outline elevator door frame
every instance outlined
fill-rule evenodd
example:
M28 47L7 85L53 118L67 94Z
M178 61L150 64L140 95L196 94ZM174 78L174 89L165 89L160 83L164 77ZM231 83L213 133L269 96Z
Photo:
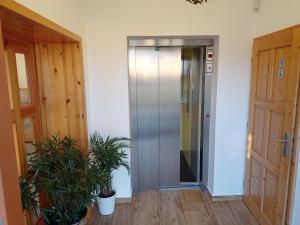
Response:
M191 47L216 46L217 36L192 36L170 37L147 37L129 36L128 39L128 67L129 96L130 118L130 132L132 152L131 153L131 165L132 171L131 176L133 191L138 193L139 189L139 175L138 160L137 137L137 114L135 110L137 106L136 97L137 92L136 85L132 85L132 81L136 78L136 72L133 63L132 57L135 57L135 48L138 47ZM179 183L181 187L194 186L198 186L202 185L202 182L186 182L182 183L179 179ZM200 143L198 146L199 158L200 160ZM200 135L199 140L200 142Z

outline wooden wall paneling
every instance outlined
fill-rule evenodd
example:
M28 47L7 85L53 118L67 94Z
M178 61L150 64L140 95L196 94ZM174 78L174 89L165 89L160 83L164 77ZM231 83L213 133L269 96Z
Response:
M50 125L56 123L55 119L53 117L51 108L52 96L51 85L52 87L52 74L50 70L50 64L48 54L48 45L43 43L44 44L38 44L39 48L38 47L39 52L40 53L35 55L40 57L36 57L37 63L39 60L39 66L36 67L41 67L41 70L40 70L38 75L40 87L40 93L42 90L41 100L40 98L42 111L44 112L42 120L44 134L43 135L47 137L51 136L53 134L51 133L53 125Z
M83 59L82 48L81 44L72 44L73 65L74 77L75 75L77 86L76 84L77 96L77 102L79 111L78 120L79 120L80 136L81 148L85 150L86 151L88 151L87 129L86 114L85 93L85 89L83 73Z
M15 149L13 133L12 121L9 97L9 92L8 87L6 66L5 63L5 59L3 41L1 22L0 18L0 100L1 104L0 111L0 141L1 145L0 170L0 183L1 187L0 204L0 215L3 220L2 222L5 224L16 224L20 225L24 224L24 221L22 213L21 199L18 193L20 192L18 180L18 168ZM5 195L1 194L5 192Z
M29 110L29 112L27 112L31 114L31 116L34 115L33 119L34 121L34 127L35 137L38 141L42 136L41 115L40 103L39 92L39 86L37 72L36 62L35 57L35 53L34 44L30 43L32 44L29 44L27 59L27 66L29 78L30 85L30 89L32 105L33 112ZM21 113L26 112L24 106Z
M76 138L79 142L80 136L79 122L78 118L79 110L78 106L77 101L76 78L73 72L73 65L72 48L72 44L70 44L66 43L65 45L64 43L64 51L63 56L64 60L65 76L66 101L67 107L68 121L68 125L69 135L74 138Z
M56 121L56 125L52 133L59 131L63 135L69 135L68 129L67 106L66 102L65 79L63 56L63 44L59 43L55 44L48 44L48 50L50 66L50 71L52 71L52 87L51 85L53 95L51 96L53 97L51 106L53 111L52 112L54 117ZM51 60L53 56L53 61Z
M67 43L47 43L41 44L35 44L36 51L37 71L38 71L42 120L43 126L43 133L45 136L49 136L59 131L61 135L69 135L78 140L79 147L84 150L87 150L87 135L86 120L85 101L84 84L83 71L82 52L79 44Z
M45 77L47 74L44 72L50 71L44 68L47 67L48 67L47 61L44 62L44 60L46 59L42 59L42 53L41 52L44 44L35 44L35 56L37 72L38 81L39 91L40 114L41 118L41 134L43 137L47 137L48 136L47 119L47 113L45 103L46 100L45 95L44 84L43 86L44 79L47 79L47 77ZM44 57L45 55L45 54L43 55ZM44 73L45 73L45 75L43 75ZM42 64L43 61L44 63Z
M40 90L41 94L40 95L43 126L46 124L46 130L43 128L44 135L49 136L59 133L61 136L69 134L68 130L67 115L66 99L65 86L65 79L63 61L63 49L62 44L37 44L36 47L37 56L38 68L38 72L39 82L41 86Z

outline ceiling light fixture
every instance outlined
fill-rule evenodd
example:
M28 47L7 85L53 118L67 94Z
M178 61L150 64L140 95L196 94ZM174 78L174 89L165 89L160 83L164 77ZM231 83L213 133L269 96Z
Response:
M192 4L201 4L208 1L209 0L185 0L188 2Z

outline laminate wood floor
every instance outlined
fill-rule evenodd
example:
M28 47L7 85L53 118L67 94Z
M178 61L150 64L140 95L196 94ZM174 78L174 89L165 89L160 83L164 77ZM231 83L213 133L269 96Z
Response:
M181 190L179 191L157 191L151 192L135 193L132 200L132 203L117 204L115 213L110 216L100 216L97 206L96 208L95 206L93 215L87 225L259 225L241 200L231 201L224 201L212 202L207 192L198 190Z

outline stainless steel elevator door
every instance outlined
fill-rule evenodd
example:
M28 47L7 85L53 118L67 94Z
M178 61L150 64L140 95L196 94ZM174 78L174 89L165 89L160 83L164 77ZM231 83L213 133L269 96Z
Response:
M181 89L181 75L182 71L181 52L181 47L166 47L164 48L159 48L159 78L160 102L159 106L160 134L159 132L160 140L160 187L176 187L180 185L180 111Z
M181 74L182 70L181 61L181 47L164 48L144 47L135 47L135 54L130 54L130 57L135 57L135 75L131 81L131 85L135 85L136 91L136 109L137 139L138 189L139 191L154 190L164 187L178 187L180 183L180 104L181 82Z
M137 140L138 162L138 186L139 191L142 191L159 189L160 185L159 180L159 110L159 87L158 64L158 52L152 47L137 47L135 52L136 74L136 86L137 118Z

